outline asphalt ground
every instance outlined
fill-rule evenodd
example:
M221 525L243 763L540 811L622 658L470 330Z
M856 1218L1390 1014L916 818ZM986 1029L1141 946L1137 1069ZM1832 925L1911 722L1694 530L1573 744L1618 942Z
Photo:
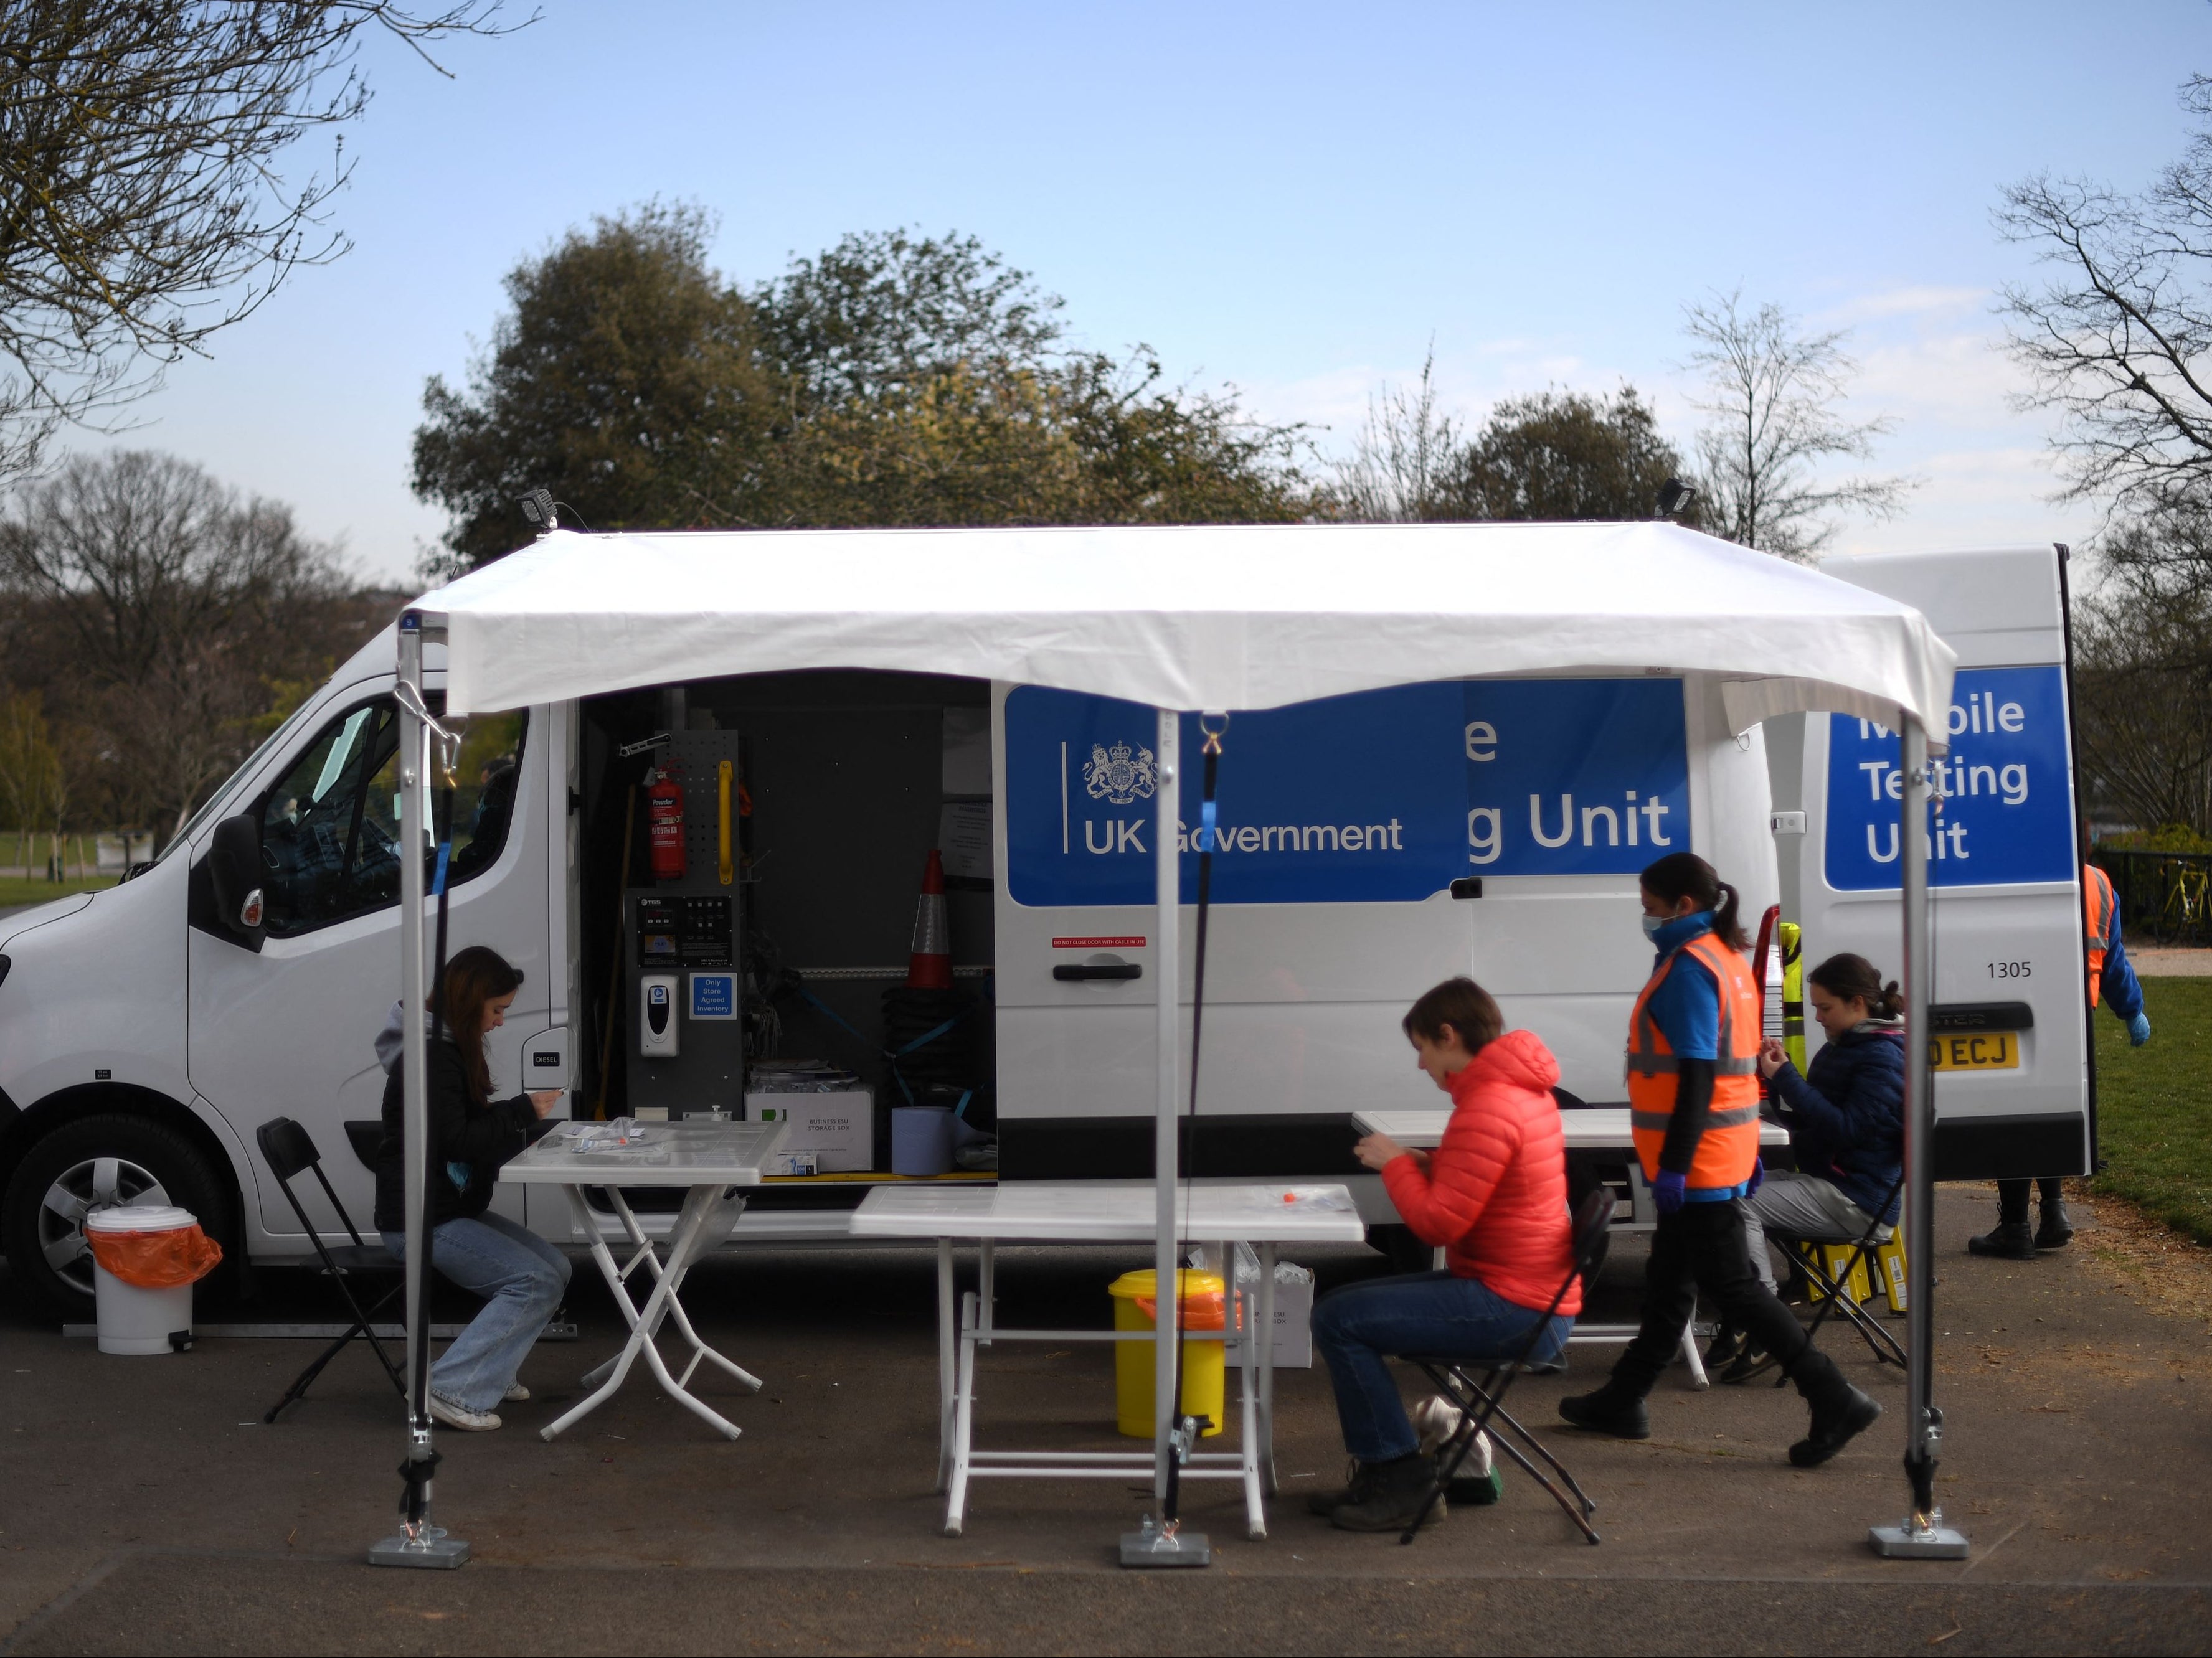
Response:
M276 1428L257 1419L313 1349L295 1341L207 1341L181 1357L111 1358L31 1319L0 1280L0 1365L9 1403L0 1463L0 1649L10 1652L1941 1652L2212 1651L2212 1431L2206 1424L2212 1331L2141 1309L2094 1259L2096 1230L2030 1264L1969 1259L1963 1239L1993 1220L1993 1193L1965 1187L1939 1203L1938 1400L1948 1413L1941 1500L1974 1545L1966 1563L1884 1562L1867 1549L1865 1530L1903 1512L1901 1375L1833 1327L1822 1343L1891 1413L1831 1466L1799 1472L1783 1455L1805 1419L1794 1393L1760 1386L1691 1393L1674 1370L1654 1395L1651 1442L1591 1440L1550 1424L1555 1398L1595 1384L1611 1352L1577 1348L1566 1376L1524 1379L1512 1397L1599 1501L1595 1549L1515 1470L1498 1506L1458 1511L1413 1545L1336 1532L1304 1512L1303 1496L1343 1469L1325 1371L1280 1376L1278 1497L1266 1542L1247 1541L1232 1486L1195 1487L1185 1514L1214 1544L1211 1570L1168 1576L1119 1571L1114 1546L1149 1505L1149 1493L1104 1481L982 1483L962 1539L944 1538L935 1474L934 1266L922 1252L781 1253L718 1259L694 1272L685 1297L703 1333L768 1382L758 1396L708 1380L702 1390L745 1430L726 1443L641 1382L551 1446L533 1431L576 1395L576 1377L617 1345L618 1318L603 1291L578 1276L579 1342L541 1345L523 1373L539 1394L495 1435L442 1434L437 1517L472 1544L473 1563L452 1575L374 1570L362 1553L392 1526L403 1438L397 1400L365 1351L346 1354ZM979 1442L1099 1449L1115 1444L1108 1350L1017 1345L982 1358ZM1003 1254L1000 1306L1006 1322L1107 1323L1106 1283L1142 1252L1059 1249ZM1632 1315L1642 1249L1624 1239L1589 1315ZM256 1317L320 1316L312 1282L266 1272ZM1340 1249L1314 1260L1324 1285L1384 1269L1379 1256Z

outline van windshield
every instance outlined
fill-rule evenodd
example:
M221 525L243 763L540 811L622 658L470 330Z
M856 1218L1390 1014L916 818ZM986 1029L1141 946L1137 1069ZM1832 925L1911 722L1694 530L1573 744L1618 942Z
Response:
M277 726L185 822L150 860L156 865L164 861L179 847L189 844L200 828L213 817L268 754L288 738L303 723L312 701L311 698Z

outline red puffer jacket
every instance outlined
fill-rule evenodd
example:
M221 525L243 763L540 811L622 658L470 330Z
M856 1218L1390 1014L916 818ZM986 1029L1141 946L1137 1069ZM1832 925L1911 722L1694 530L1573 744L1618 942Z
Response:
M1448 1266L1455 1276L1475 1278L1506 1301L1540 1311L1547 1306L1571 1264L1571 1224L1566 1193L1564 1133L1557 1103L1549 1090L1560 1075L1556 1060L1534 1032L1508 1031L1482 1048L1450 1081L1454 1111L1425 1170L1411 1154L1393 1159L1382 1171L1388 1193L1407 1225L1426 1243L1446 1245ZM1571 1286L1557 1311L1574 1315L1581 1307L1580 1284Z

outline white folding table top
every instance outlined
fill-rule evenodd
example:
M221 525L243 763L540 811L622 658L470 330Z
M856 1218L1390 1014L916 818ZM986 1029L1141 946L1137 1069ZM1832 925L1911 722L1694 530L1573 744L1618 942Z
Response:
M1151 1183L1127 1185L1019 1181L988 1187L878 1187L852 1212L852 1236L1101 1242L1149 1242L1155 1236L1156 1195ZM1291 1242L1364 1242L1366 1230L1346 1187L1325 1184L1196 1186L1176 1193L1176 1230L1180 1236L1200 1241Z
M1382 1133L1407 1148L1427 1149L1439 1145L1452 1111L1448 1108L1364 1111L1352 1114L1352 1123L1364 1133ZM1591 1107L1561 1111L1568 1151L1629 1149L1634 1145L1627 1107ZM1763 1120L1759 1129L1762 1145L1784 1145L1790 1142L1787 1129Z
M618 1185L627 1187L689 1187L714 1185L750 1186L761 1184L764 1163L789 1128L787 1121L643 1124L644 1139L637 1146L607 1151L578 1152L568 1125L544 1138L500 1168L499 1180L519 1184L578 1185Z

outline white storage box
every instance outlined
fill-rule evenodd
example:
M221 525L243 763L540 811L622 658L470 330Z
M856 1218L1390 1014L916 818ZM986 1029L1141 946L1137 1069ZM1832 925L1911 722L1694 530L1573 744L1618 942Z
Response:
M1315 1280L1310 1268L1280 1260L1276 1265L1271 1352L1274 1368L1310 1368L1313 1363L1310 1319L1315 1297ZM1242 1242L1235 1246L1237 1288L1256 1305L1261 1268L1257 1253ZM1190 1250L1187 1260L1194 1270L1218 1272L1222 1269L1212 1247L1200 1244Z
M779 1151L786 1156L811 1151L816 1173L863 1173L873 1170L874 1130L872 1090L861 1084L830 1091L749 1091L744 1097L744 1119L756 1122L787 1120L791 1125Z

